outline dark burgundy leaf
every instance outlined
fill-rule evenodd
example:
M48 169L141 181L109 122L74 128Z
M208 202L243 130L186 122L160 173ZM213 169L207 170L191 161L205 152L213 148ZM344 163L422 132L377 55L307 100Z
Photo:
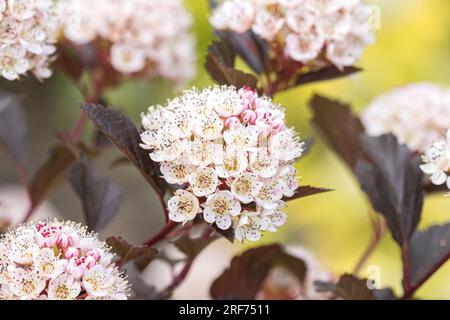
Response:
M363 125L357 116L353 115L350 106L337 101L326 98L315 94L310 103L313 113L313 117L312 122L339 156L353 169L356 163L357 158L361 156L361 147L359 137L364 131Z
M134 165L159 194L163 196L167 189L167 184L161 179L156 178L158 175L158 168L150 158L148 152L141 148L139 144L141 140L140 135L134 123L127 117L114 109L98 104L85 104L81 106L82 109L94 123L107 137Z
M416 231L410 240L408 245L411 273L411 279L414 285L420 284L430 276L445 263L450 259L450 222L449 224L433 226L424 231Z
M274 267L279 266L283 267L296 276L300 283L303 283L306 272L306 266L303 261L286 253L281 245L268 245L247 250L243 254L232 259L230 267L226 269L222 275L213 282L210 291L212 297L216 299L254 299L256 294L260 289L269 273Z
M66 169L74 162L76 158L72 152L66 147L62 145L56 145L51 149L49 157L44 164L40 166L40 167L34 175L30 182L30 189L31 201L34 207L36 207L43 200L54 187L64 180Z
M230 62L232 57L232 52L224 42L220 42L214 41L208 49L208 53L206 57L205 67L213 79L218 83L224 85L232 85L238 88L245 86L257 89L257 79L253 75L237 70L230 66Z
M122 199L122 192L120 188L99 175L89 163L85 162L79 162L71 167L69 171L69 180L74 190L80 199L82 204L83 210L85 214L88 227L94 231L98 231L108 224L111 219L115 217Z
M230 44L235 52L243 59L250 68L258 74L261 74L266 68L268 60L268 46L266 42L253 32L249 31L242 33L237 33L230 31L222 31L216 30L215 32L222 40Z
M369 289L367 285L367 280L363 279L359 279L352 275L346 274L341 276L336 286L335 292L336 296L346 300L376 300L372 290Z
M127 242L126 240L119 236L113 236L106 239L106 243L112 248L113 252L122 258L120 262L121 265L125 265L128 261L134 261L137 268L142 272L147 266L159 253L156 249L151 247L145 246L136 246Z
M382 289L377 289L373 290L373 293L377 300L397 300L398 298L395 294L391 288L384 288Z
M398 299L390 288L379 289L375 289L371 290L368 286L368 280L364 279L359 279L352 275L345 274L337 281L339 283L315 281L314 284L317 292L321 292L325 293L328 292L334 293L335 297L350 300L393 300Z
M286 197L282 200L287 201L291 201L297 199L306 197L321 193L333 191L332 189L320 188L315 187L311 186L300 186L292 197Z
M228 230L223 230L217 227L218 226L214 224L212 227L215 231L217 233L226 239L231 243L234 243L235 235L234 231L232 228L226 229Z
M362 134L361 141L363 148L368 160L358 160L356 167L356 174L363 190L368 196L375 210L385 217L395 240L401 245L405 243L411 236L414 232L420 219L423 203L423 199L424 195L422 187L423 176L419 167L420 163L419 157L412 155L406 146L398 144L396 138L392 135L385 135L378 137L369 137Z
M360 72L362 69L355 67L345 67L341 70L334 66L330 66L322 69L301 74L296 77L293 82L289 84L290 88L306 84L314 83L314 82L330 80Z
M185 237L181 237L174 242L175 246L182 252L187 255L190 259L194 258L204 249L211 243L217 239L217 237L209 237L208 239L198 238L193 239L191 238Z
M22 99L15 95L0 91L0 144L4 146L5 148L15 161L22 163L25 161L27 154L28 147L27 138L27 128L21 105Z

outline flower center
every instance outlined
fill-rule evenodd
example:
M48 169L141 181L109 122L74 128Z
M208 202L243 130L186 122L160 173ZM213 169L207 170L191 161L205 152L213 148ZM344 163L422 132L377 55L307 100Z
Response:
M219 199L215 201L214 200L213 206L214 212L218 215L222 215L226 214L229 210L229 202L223 199Z
M67 286L61 285L57 287L56 290L55 294L57 298L62 299L64 299L68 297L69 295L69 290Z
M179 210L186 214L188 214L192 212L194 208L194 205L192 200L185 198L181 198L178 204L178 206Z

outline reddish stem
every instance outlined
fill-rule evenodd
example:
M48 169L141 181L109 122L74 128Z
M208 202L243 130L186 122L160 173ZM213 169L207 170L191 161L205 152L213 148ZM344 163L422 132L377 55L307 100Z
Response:
M441 267L450 259L450 252L441 260L427 273L415 284L409 287L409 289L405 290L404 294L401 299L404 300L410 299L412 296L426 281Z
M403 268L403 281L402 281L404 292L408 292L412 289L411 282L411 274L409 257L408 246L407 241L404 241L404 243L401 248L401 253Z
M144 243L143 245L148 246L152 246L161 241L165 239L167 235L175 229L178 225L178 224L172 221L168 221L162 229L154 236L145 242Z

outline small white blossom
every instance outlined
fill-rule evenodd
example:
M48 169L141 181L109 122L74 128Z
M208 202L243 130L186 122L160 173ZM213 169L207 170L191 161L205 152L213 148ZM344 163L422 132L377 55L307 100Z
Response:
M232 218L240 214L241 210L241 206L238 200L233 196L231 192L227 191L220 191L216 193L209 196L206 202L204 210L204 218L206 222L211 223L215 223L217 227L223 230L226 230L230 228L232 224Z
M256 196L259 192L262 186L262 182L260 181L259 176L254 173L248 172L243 172L232 181L231 186L231 191L233 195L243 203L246 204L253 202Z
M179 159L175 159L174 161L162 162L160 168L162 174L163 174L164 178L168 183L173 184L182 184L188 182L189 176L192 172L195 167L189 163L188 159L181 158Z
M69 275L64 274L50 281L48 291L48 298L52 300L74 300L79 294L81 290L81 286L79 282L75 280L75 278Z
M192 188L194 194L199 197L206 196L214 193L218 185L219 179L218 181L218 176L214 169L209 167L199 167L196 171L189 176L189 182Z
M179 222L187 222L193 220L199 211L199 202L197 198L191 193L187 191L183 190L177 190L174 196L168 200L169 217L172 221Z
M432 145L425 153L422 157L424 163L420 167L422 171L426 174L430 176L430 180L432 184L437 185L441 185L446 183L448 189L450 189L450 129L447 132L446 138L442 138L434 142Z
M252 212L244 211L240 217L236 227L235 233L236 239L242 242L246 240L253 241L258 241L261 237L262 233L265 228L265 222L256 212Z
M243 171L247 169L248 163L248 154L245 150L232 146L227 148L227 149L223 155L223 160L222 158L221 164L216 166L216 170L219 177L224 178L228 178L232 176L236 176L243 172Z

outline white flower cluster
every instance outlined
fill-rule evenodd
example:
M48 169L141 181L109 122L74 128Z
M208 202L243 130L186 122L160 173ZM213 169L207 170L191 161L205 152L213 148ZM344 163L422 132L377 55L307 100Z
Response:
M431 182L435 185L442 185L446 183L447 186L450 190L450 130L448 130L445 138L443 137L435 141L429 149L423 154L422 159L424 163L420 167L425 174L430 175Z
M224 0L212 13L210 21L214 28L220 30L229 30L239 33L251 30L276 48L281 48L287 56L296 61L309 65L320 65L327 61L339 67L349 66L354 64L358 60L366 46L374 41L374 35L373 28L368 21L371 14L370 7L366 5L360 0Z
M44 221L22 225L2 236L0 240L0 299L27 299L72 300L76 299L97 300L110 300L127 299L128 289L128 284L119 271L112 265L112 255L106 245L98 240L95 234L87 233L86 228L71 222L61 222L56 221Z
M374 136L390 133L394 134L401 144L406 144L412 151L424 152L450 128L450 89L430 83L417 83L395 89L390 92L375 99L364 111L361 118L368 134Z
M43 79L51 76L52 72L49 68L53 54L56 50L55 46L58 30L58 19L54 9L52 0L0 0L0 75L7 80L16 80L28 72L32 72L38 79Z
M107 53L109 61L114 69L120 73L137 75L149 77L161 76L179 84L183 83L191 79L195 74L196 54L194 37L190 32L192 21L191 16L184 7L181 0L63 0L60 8L65 38L78 45L90 43L99 39L108 41Z
M169 216L171 220L178 222L186 222L194 219L199 213L203 212L203 220L225 230L234 227L236 238L242 241L246 239L254 241L258 240L263 230L274 231L286 222L286 214L280 210L285 206L281 198L293 196L298 186L294 161L303 153L303 146L293 129L285 127L284 110L267 97L260 97L252 90L245 87L239 90L230 86L216 86L199 91L195 89L186 92L181 96L169 101L166 106L151 107L148 113L142 115L142 123L145 130L141 136L142 148L150 150L150 159L161 163L160 168L165 180L172 184L178 184L182 186L168 202Z

